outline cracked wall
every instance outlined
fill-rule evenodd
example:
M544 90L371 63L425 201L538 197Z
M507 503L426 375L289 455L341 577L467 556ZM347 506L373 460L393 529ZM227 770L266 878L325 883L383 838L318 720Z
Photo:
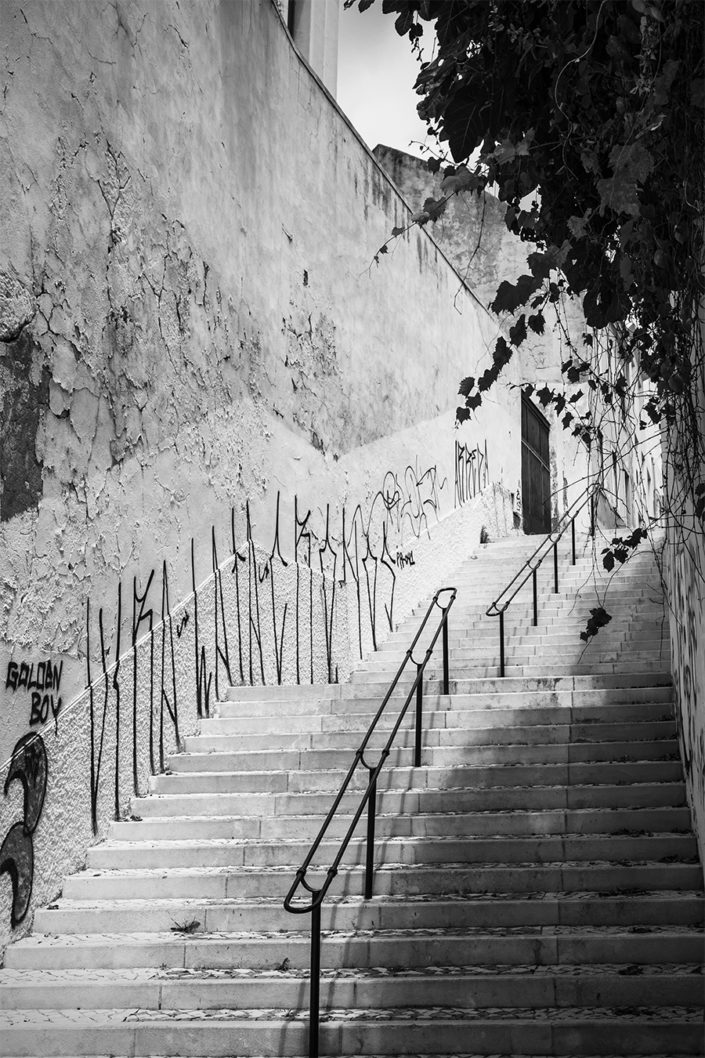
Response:
M296 52L271 0L111 0L101 6L81 0L8 0L0 6L0 182L0 226L6 235L0 248L0 398L3 404L0 516L0 715L0 763L32 726L31 696L15 694L5 680L11 665L61 672L60 697L79 727L84 719L87 653L96 672L130 647L134 634L132 603L168 567L171 609L192 593L191 542L206 573L212 533L227 542L233 518L239 540L247 539L246 510L254 546L270 549L280 508L311 512L315 549L344 515L381 509L387 472L402 482L409 467L447 481L435 515L452 519L456 437L453 425L458 380L485 362L498 332L425 231L410 231L377 268L371 261L393 226L404 224L410 210ZM467 519L444 531L457 548L476 545L481 522L500 534L512 526L506 514L519 474L518 398L508 386L464 433L468 446L489 451L492 489L469 499ZM389 531L400 619L429 587L434 562L407 562L413 543L403 522ZM69 804L77 780L70 760L85 761L86 747L58 712L47 803ZM195 664L179 662L195 717ZM355 650L338 644L340 672L348 671ZM86 845L85 821L76 827L74 853ZM105 616L104 655L95 622L102 608ZM294 544L290 527L280 549L290 559ZM148 610L158 620L161 601L150 596ZM47 824L40 822L36 841L48 840Z

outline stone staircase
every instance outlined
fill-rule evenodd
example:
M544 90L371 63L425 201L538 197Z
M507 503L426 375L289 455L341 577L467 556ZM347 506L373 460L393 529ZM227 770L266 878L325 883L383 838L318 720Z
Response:
M380 779L375 897L362 901L363 826L323 910L321 1053L330 1055L661 1056L705 1055L702 874L690 825L672 715L667 639L655 565L645 550L615 580L607 603L614 619L585 650L578 637L604 577L589 578L587 554L561 578L559 595L541 594L539 624L531 626L531 597L517 599L507 618L508 676L497 679L497 622L480 615L537 542L521 537L484 548L458 571L458 599L450 614L451 694L440 695L436 662L426 684L424 763L412 769L412 715ZM307 1054L308 916L289 916L281 903L418 622L416 617L390 639L346 686L235 688L145 797L133 802L133 819L113 825L108 840L90 850L86 870L66 880L59 902L35 914L34 934L9 948L0 979L0 1055L270 1056ZM332 836L344 834L360 795L345 796ZM326 840L318 857L325 868L338 847Z

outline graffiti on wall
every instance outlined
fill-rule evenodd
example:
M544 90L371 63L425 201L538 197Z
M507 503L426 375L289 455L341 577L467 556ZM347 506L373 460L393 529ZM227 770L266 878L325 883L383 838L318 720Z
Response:
M57 719L62 705L60 691L63 665L63 661L57 662L50 660L36 662L23 660L19 662L12 660L8 662L5 681L5 691L11 693L14 697L27 702L29 707L28 726L44 725L49 718Z
M13 750L3 792L6 798L13 782L19 782L23 790L23 819L11 826L0 848L0 875L8 873L12 888L11 923L13 928L22 922L27 914L32 894L34 874L34 859L33 836L43 810L48 774L48 760L44 742L41 736L35 733L29 733L20 738Z
M127 788L139 797L146 777L164 770L167 754L180 745L182 698L189 690L177 677L177 665L192 674L197 717L210 717L214 704L230 684L338 681L339 619L353 618L352 641L359 656L377 645L381 624L393 630L397 581L417 564L413 542L421 539L440 516L441 497L447 484L435 468L409 464L402 473L388 471L368 503L314 512L294 497L292 515L285 517L279 494L273 514L273 530L269 547L256 543L249 501L239 518L231 510L229 539L224 546L212 527L208 560L191 541L190 551L192 596L173 611L166 561L129 586L119 583L114 607L95 606L87 599L85 615L88 740L87 780L89 784L91 824L95 835L105 814L119 819ZM32 892L33 860L32 837L42 811L48 771L45 743L36 731L16 745L4 790L16 779L25 786L25 818L11 827L3 843L0 867L13 883L13 926L24 919ZM9 663L4 682L9 693L29 695L29 725L44 723L59 715L62 662L19 660ZM473 455L474 475L466 467L460 487L456 460L456 502L464 502L486 477L486 454ZM284 544L293 546L289 558Z
M194 693L198 718L209 717L225 686L235 683L283 682L287 653L293 652L296 682L314 682L319 673L330 682L338 681L335 633L341 586L353 583L357 614L357 650L361 658L367 641L376 649L380 618L393 628L395 587L398 573L416 564L413 550L389 547L390 536L397 541L429 531L430 520L438 517L441 491L445 487L434 466L423 471L409 465L401 476L389 471L365 511L359 503L350 515L344 506L339 510L337 527L329 504L321 527L314 528L313 511L302 512L297 496L293 508L293 561L282 553L284 530L279 493L277 497L271 546L265 551L255 544L249 501L244 508L244 539L237 539L235 510L231 510L230 555L222 565L214 526L211 533L208 589L199 590L199 562L194 540L190 547L192 599L188 608L172 616L167 565L150 571L142 588L133 577L129 649L123 657L123 584L118 585L113 629L109 631L103 606L94 613L89 599L86 604L86 669L90 731L91 822L95 834L99 830L99 803L108 773L113 816L118 819L127 757L131 762L131 784L135 796L140 794L139 716L146 714L148 773L164 770L167 746L181 744L175 656L178 643L190 638L193 651ZM41 675L56 689L62 671L47 663L43 670L15 666L7 677L20 688ZM290 599L283 589L288 566L295 566L295 590ZM323 657L317 657L313 629L322 628ZM234 582L234 605L227 602L229 581Z
M461 506L472 499L490 483L490 477L487 444L485 439L484 449L477 445L473 448L455 441L455 507Z
M140 715L146 713L147 743L143 750L148 756L149 773L155 774L165 767L165 738L169 727L176 745L180 743L174 637L182 637L189 621L189 612L182 613L176 630L170 608L167 564L162 563L160 592L155 596L155 570L150 571L143 592L138 589L137 580L133 577L130 649L127 655L122 655L122 627L123 617L122 584L118 584L115 629L112 638L106 633L104 608L99 608L97 615L97 650L100 661L100 674L95 677L92 662L95 635L90 600L86 604L86 669L90 731L90 768L91 822L94 834L98 833L99 802L102 776L107 767L107 744L111 745L110 790L114 817L119 819L122 782L123 759L128 730L130 740L131 782L133 794L140 795ZM123 700L127 695L124 678L127 657L131 670L128 717L123 709ZM140 693L144 668L146 691ZM110 661L113 640L115 663Z

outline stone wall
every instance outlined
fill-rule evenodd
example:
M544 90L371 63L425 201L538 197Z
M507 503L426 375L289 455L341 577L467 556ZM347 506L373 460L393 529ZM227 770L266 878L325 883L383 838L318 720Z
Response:
M375 253L409 209L297 52L271 0L119 0L101 5L75 0L10 0L0 6L4 102L0 122L0 227L0 530L2 627L0 631L0 781L9 783L0 807L1 856L17 870L0 876L0 944L9 937L13 899L15 936L30 926L32 906L53 896L92 840L159 768L162 756L207 715L222 685L232 682L339 680L488 532L498 536L512 528L520 470L518 398L511 374L482 415L459 436L452 427L458 380L486 362L498 330L426 232L411 231L375 265ZM372 568L379 573L370 597L367 576Z

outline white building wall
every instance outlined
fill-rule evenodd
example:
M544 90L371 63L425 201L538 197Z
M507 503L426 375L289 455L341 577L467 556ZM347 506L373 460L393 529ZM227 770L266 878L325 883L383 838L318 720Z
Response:
M15 766L32 775L36 825L27 829L20 773L0 804L0 845L14 850L21 891L14 892L9 873L0 876L0 944L30 927L33 906L56 895L63 874L80 864L88 843L145 783L162 754L199 723L227 682L341 680L375 637L381 639L478 541L483 527L494 537L510 530L520 461L518 393L507 383L464 435L460 456L453 424L458 380L491 351L498 331L426 232L411 231L376 265L373 256L409 209L292 45L277 8L268 0L137 0L86 7L84 0L9 0L0 7L6 92L0 120L0 227L0 489L0 784ZM367 552L378 570L374 607L358 607L355 577Z

